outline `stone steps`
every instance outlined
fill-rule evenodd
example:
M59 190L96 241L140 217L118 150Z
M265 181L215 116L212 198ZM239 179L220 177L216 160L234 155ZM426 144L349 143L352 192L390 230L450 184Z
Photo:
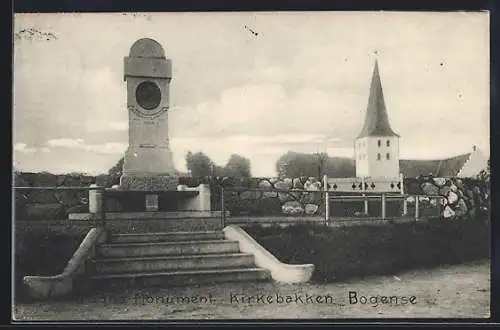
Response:
M139 287L162 286L179 286L190 285L209 284L225 282L256 281L263 281L271 279L269 271L261 268L251 267L253 268L238 268L191 270L183 270L160 272L124 273L118 274L105 274L95 275L91 278L94 288L118 288Z
M163 272L168 271L198 269L198 270L207 269L254 267L254 255L246 253L220 253L218 254L194 255L172 256L139 257L127 258L117 258L97 259L94 263L93 267L96 273L102 274L113 273L127 273L138 272L142 273L149 272Z
M203 232L178 232L174 233L170 232L142 233L120 234L113 235L111 239L112 243L130 243L153 242L166 242L183 241L206 240L217 240L224 239L224 234L219 231L207 231Z
M223 231L215 231L169 232L131 233L120 234L116 233L110 236L110 242L96 247L96 257L89 264L91 282L93 287L105 289L111 287L125 288L132 286L140 286L144 287L160 285L169 286L217 283L221 282L270 280L272 276L268 270L256 267L253 253L241 253L238 241L226 240Z
M97 252L97 256L105 258L118 257L160 256L191 255L202 254L225 253L234 253L239 252L239 247L238 242L226 240L212 240L200 241L196 240L194 241L160 242L144 243L118 243L104 244L98 247Z

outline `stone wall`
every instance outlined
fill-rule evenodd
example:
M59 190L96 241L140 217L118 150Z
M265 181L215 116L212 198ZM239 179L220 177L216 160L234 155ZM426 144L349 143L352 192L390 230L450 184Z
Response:
M88 190L49 190L37 189L35 190L19 190L14 193L15 202L14 209L15 218L21 220L36 220L40 221L59 220L67 219L70 213L88 213ZM117 183L117 177L108 175L91 176L75 174L56 175L44 172L37 173L21 172L14 172L13 185L17 187L78 187L87 188L94 183L100 186L108 188ZM200 178L180 177L178 183L191 187L195 187L202 183L209 183L212 188L212 205L216 210L220 210L220 195L217 188L218 182L216 178ZM117 211L111 200L107 206L109 211Z
M44 220L61 219L65 219L69 213L88 212L88 191L60 190L24 190L15 192L15 214L17 219ZM96 183L96 178L90 176L68 175L55 175L47 173L16 173L14 176L14 185L18 187L87 187L92 183Z
M306 178L288 178L284 179L270 178L253 178L249 180L223 185L226 187L225 194L225 209L229 211L233 215L318 215L324 213L324 207L322 189L322 183L314 178Z
M463 178L446 178L421 177L417 178L411 178L405 179L405 192L409 194L420 195L434 196L438 195L444 197L439 199L433 198L421 198L420 202L424 208L429 205L439 207L443 218L455 220L475 219L478 217L485 217L489 216L490 206L490 188L488 183L479 180ZM408 204L412 206L415 202L414 198L409 197Z
M224 206L233 216L244 215L257 215L323 216L325 211L324 202L323 183L315 178L300 177L280 179L276 178L254 178L242 180L229 180L222 185L226 188ZM437 216L447 219L474 219L478 216L487 216L489 212L489 186L484 182L472 179L420 177L418 178L405 178L403 184L405 193L412 195L422 195L419 199L419 215L423 217L430 216ZM331 217L340 216L362 216L363 202L359 201L347 202L340 202L331 201L330 206L330 213ZM402 214L403 203L399 201L387 202L387 216L397 216ZM369 216L380 216L381 210L380 201L369 201ZM408 197L407 202L409 215L415 215L415 197ZM359 193L336 192L332 191L330 195L359 195Z
M180 178L179 183L194 187L202 183L207 183L211 186L212 202L212 210L217 211L222 210L220 188L224 186L224 209L234 216L242 215L255 216L323 216L325 212L323 188L323 182L311 177L283 178L251 178L239 179L219 178ZM443 196L443 199L421 197L419 205L421 216L440 215L446 219L472 219L489 213L489 186L482 181L469 179L420 177L404 179L404 192L411 195ZM17 219L40 220L66 219L69 213L88 213L88 191L51 191L35 190L15 192L15 210ZM110 188L114 179L108 176L53 175L46 173L16 173L14 180L15 186L41 187L45 186L68 187L87 187L93 183ZM345 202L330 202L330 213L332 217L347 216L361 216L363 205L361 201ZM402 210L402 201L395 201L387 203L387 216L398 216ZM369 201L369 216L380 216L380 201ZM414 198L408 197L408 214L414 214ZM346 195L349 193L331 192L332 195Z

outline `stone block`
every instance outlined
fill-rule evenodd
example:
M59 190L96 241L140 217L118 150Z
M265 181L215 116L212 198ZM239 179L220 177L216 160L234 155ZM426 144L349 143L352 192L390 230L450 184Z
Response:
M468 208L464 200L462 199L460 199L455 207L455 209L454 210L457 217L461 217L466 215L468 211Z
M259 189L267 189L271 190L272 189L272 185L269 181L265 180L261 180L258 185Z
M266 192L262 192L262 198L276 198L278 197L278 193L275 191L264 191Z
M245 200L249 200L253 199L253 200L261 198L262 193L259 191L244 191L239 194L239 198Z
M292 188L293 187L293 183L292 179L288 178L286 178L282 180L275 183L275 187L280 190L287 190Z
M304 210L305 214L310 215L315 215L318 210L318 205L314 204L306 204Z
M127 190L153 191L170 190L176 191L179 184L179 178L171 176L164 176L160 175L156 176L137 176L123 175L120 180L120 189Z
M439 188L435 185L429 182L426 182L421 185L421 187L422 191L427 195L435 195L439 194Z
M294 178L293 181L293 185L292 183L293 188L298 189L304 189L304 185L300 179L301 178Z
M306 204L310 203L315 204L320 204L322 201L323 200L321 192L305 192L302 194L301 201L302 203Z
M281 203L284 203L288 201L293 200L293 198L288 194L290 193L280 192L278 193L278 197Z
M450 219L454 217L455 215L455 211L448 205L446 206L445 207L443 213L443 217L447 219Z
M304 209L301 203L296 201L289 201L282 205L282 212L287 215L299 215L304 213Z
M459 190L465 191L466 189L466 188L464 184L463 180L459 179L456 179L455 181L455 185L457 186Z
M448 194L451 190L449 186L444 186L439 189L439 194L443 196L447 196Z
M304 189L310 191L320 191L322 187L321 182L315 181L316 182L312 182L308 180L304 185Z
M448 195L448 204L455 204L458 200L459 197L458 196L455 192L451 191L450 191Z
M439 187L441 187L445 185L446 183L446 179L444 178L433 178L434 184Z

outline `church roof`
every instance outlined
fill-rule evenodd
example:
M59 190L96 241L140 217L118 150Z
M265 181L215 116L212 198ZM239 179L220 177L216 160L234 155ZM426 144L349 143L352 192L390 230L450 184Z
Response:
M358 137L359 138L370 136L395 136L400 137L392 129L390 125L388 116L383 95L383 91L377 61L375 61L368 102L366 113L365 122L362 130Z
M400 172L406 177L414 177L431 175L435 177L454 177L459 176L460 171L464 168L464 166L471 157L471 153L467 153L444 159L427 160L403 159L399 161ZM328 172L328 177L352 177L356 167L355 160L348 158L331 158L327 166L332 168Z
M435 177L456 177L460 171L471 156L471 153L468 153L445 159L439 160L400 160L400 172L406 177L417 177L420 175L429 175L431 174Z

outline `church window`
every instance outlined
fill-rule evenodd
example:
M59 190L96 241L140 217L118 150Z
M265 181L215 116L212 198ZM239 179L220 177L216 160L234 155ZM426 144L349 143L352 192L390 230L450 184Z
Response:
M386 146L389 147L390 147L390 140L387 140L386 142Z
M390 154L388 153L386 153L386 159L389 160L390 158Z
M379 152L377 155L377 160L381 160L381 155Z
M381 147L381 140L378 140L378 147Z

